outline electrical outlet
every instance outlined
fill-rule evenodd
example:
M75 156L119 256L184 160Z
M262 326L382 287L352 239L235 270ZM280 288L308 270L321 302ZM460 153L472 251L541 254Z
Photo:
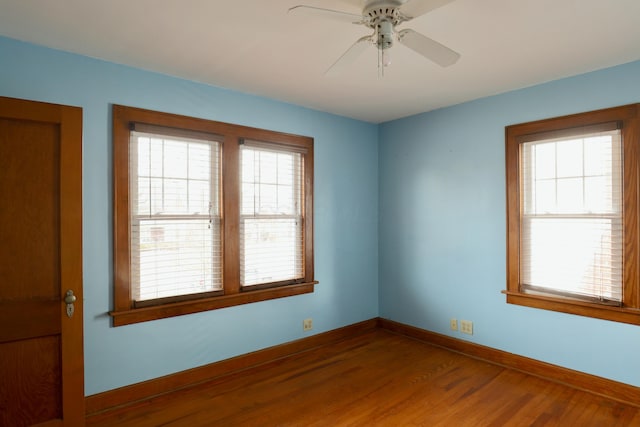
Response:
M303 320L303 331L309 331L313 329L313 320L310 318Z
M450 320L450 329L454 331L456 331L458 330L458 326L457 319L453 318L451 319Z
M461 320L460 323L460 330L461 332L466 334L473 335L473 322L468 320Z

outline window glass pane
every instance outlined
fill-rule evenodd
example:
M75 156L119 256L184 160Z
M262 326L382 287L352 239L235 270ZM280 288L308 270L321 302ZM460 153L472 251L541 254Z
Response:
M621 240L615 237L621 230L621 219L590 219L533 218L523 222L524 235L529 237L523 241L529 250L524 251L521 269L523 283L578 295L597 295L610 300L620 300L622 274L621 257L622 247Z
M147 191L149 195L151 202L151 210L150 214L154 215L163 213L164 209L163 184L163 178L151 178L149 181L151 187Z
M158 138L153 138L149 138L149 176L155 177L159 177L163 176L163 140ZM138 172L142 175L146 174L145 173L144 169Z
M204 180L208 181L211 177L210 145L206 144L189 143L188 148L189 155L188 162L188 178L196 180Z
M535 198L536 204L534 213L550 213L556 211L556 180L541 180L536 182L535 189Z
M535 172L534 179L547 179L556 177L555 167L556 163L555 157L555 144L552 143L534 144L535 150L534 154L535 158Z
M160 135L132 132L130 149L131 157L130 174L131 188L137 198L132 213L130 228L131 283L134 300L139 301L196 293L222 290L222 266L218 176L220 143L216 142L183 138L164 138Z
M259 151L255 153L258 158L257 163L259 174L259 179L261 183L266 184L277 184L278 170L278 154L274 152L264 151Z
M294 187L289 185L279 185L277 190L278 192L277 196L278 200L278 207L277 212L283 214L294 214L295 207L294 200Z
M242 179L243 183L255 183L255 169L259 163L255 162L255 157L256 153L252 150L244 149L242 151L242 167L241 165L242 173Z
M209 210L209 204L211 199L210 194L211 193L209 181L201 180L189 180L188 185L188 195L189 199L188 202L189 206L188 213L193 214L202 214L200 215L208 214Z
M300 261L302 245L301 234L301 228L298 220L286 218L282 219L269 219L247 218L242 221L241 228L241 233L243 237L243 247L241 265L243 286L282 281L295 279L303 276L302 265Z
M188 221L154 220L142 220L132 229L135 246L139 248L132 264L132 275L139 279L135 301L141 301L172 296L214 291L222 289L220 244L216 240L219 235L219 220L212 228L206 219Z
M585 177L585 211L590 213L609 212L613 212L611 179L603 176Z
M585 170L585 175L589 176L606 175L611 175L612 171L612 140L611 136L599 136L597 137L588 138L584 140Z
M294 155L288 154L278 153L278 168L277 166L278 176L277 181L279 185L285 185L292 186L294 177L293 169L294 165L293 163Z
M187 206L187 195L188 183L185 179L180 180L176 179L163 179L164 205L162 211L165 214L184 214L188 213Z
M256 201L255 190L254 192L255 185L251 182L243 182L242 187L242 198L241 215L252 215L256 212L255 205Z
M163 151L164 167L163 174L165 177L180 178L187 178L188 152L188 143L169 140L165 140L164 143L164 153Z
M150 188L150 178L140 177L138 180L137 203L133 208L137 208L136 215L151 215L151 195L149 190Z
M150 163L151 161L150 156L150 152L149 137L141 137L137 139L137 148L138 168L138 172L139 176L149 176L151 171Z
M277 204L278 186L274 184L263 184L261 183L259 187L260 192L259 195L259 204L258 208L257 213L264 214L273 214L277 213Z
M244 146L241 151L242 159L241 231L241 286L250 286L258 284L293 280L304 277L303 256L303 221L298 200L302 189L302 178L301 173L302 155L298 153L289 153Z
M622 285L622 247L623 243L622 214L619 209L622 193L621 146L619 142L619 130L577 138L527 142L521 145L521 183L522 201L533 200L533 209L524 201L520 243L520 271L522 284L537 290L544 289L557 293L586 296L599 299L620 301Z
M184 214L208 214L210 203L215 212L219 211L217 195L211 193L212 186L217 187L217 174L212 174L211 164L217 164L216 152L212 153L210 143L204 143L170 140L165 140L158 138L138 137L138 144L138 204L138 212L142 213L171 215ZM152 171L152 179L146 179L148 171ZM211 183L212 178L216 181Z
M577 177L583 175L583 166L582 139L576 139L572 140L562 141L556 143L556 154L557 152L556 169L558 178L569 177Z
M259 151L244 148L242 152L242 215L259 214L283 214L294 215L298 199L296 188L300 189L300 183L294 184L295 180L299 180L301 171L294 168L294 159L300 154L285 154L266 151ZM297 164L300 167L298 159Z
M562 213L580 213L584 211L583 194L583 182L582 178L566 178L557 180L557 212Z

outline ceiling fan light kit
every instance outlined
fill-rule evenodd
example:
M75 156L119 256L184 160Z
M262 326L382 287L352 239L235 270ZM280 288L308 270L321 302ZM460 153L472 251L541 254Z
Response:
M397 30L395 27L454 0L410 0L404 3L398 0L366 0L361 16L350 13L304 5L295 6L289 9L289 13L301 13L308 12L314 15L322 15L335 19L369 27L374 31L372 35L360 38L326 71L326 75L337 74L357 59L366 49L370 45L374 45L378 51L378 70L379 76L383 76L385 67L391 64L390 49L396 40L427 59L443 67L451 66L460 58L460 54L430 38L410 29Z

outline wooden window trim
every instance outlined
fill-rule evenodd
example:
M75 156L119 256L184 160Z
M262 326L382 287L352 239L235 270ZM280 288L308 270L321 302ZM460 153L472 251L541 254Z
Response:
M142 109L117 105L113 105L112 114L113 125L114 233L114 305L111 314L114 326L118 326L211 310L313 292L316 283L314 279L313 224L313 138L307 137ZM175 128L178 134L182 131L220 135L222 142L222 200L223 282L224 290L221 295L190 299L181 298L161 304L134 308L131 293L129 278L130 271L129 230L129 145L130 131L134 123L165 128ZM305 276L301 283L276 284L272 287L247 290L241 289L239 281L239 204L240 196L239 152L240 142L244 138L305 150L304 163L304 208Z
M585 316L619 322L640 325L640 243L638 229L640 225L638 206L639 201L640 157L640 103L509 126L505 128L506 164L507 223L507 290L502 292L506 295L507 303ZM623 149L623 210L624 232L623 277L623 298L621 307L614 307L593 303L549 296L535 295L522 292L520 287L519 266L521 214L520 210L519 159L519 147L521 142L529 140L531 135L555 132L560 135L566 132L570 134L590 126L618 121L621 125Z

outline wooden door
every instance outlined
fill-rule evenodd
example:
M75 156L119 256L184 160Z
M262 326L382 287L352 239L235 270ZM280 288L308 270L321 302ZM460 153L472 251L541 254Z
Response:
M82 334L82 243L81 168L82 112L80 108L33 102L0 97L0 426L50 425L84 426L84 384ZM63 298L69 289L75 294L74 314L69 318Z

